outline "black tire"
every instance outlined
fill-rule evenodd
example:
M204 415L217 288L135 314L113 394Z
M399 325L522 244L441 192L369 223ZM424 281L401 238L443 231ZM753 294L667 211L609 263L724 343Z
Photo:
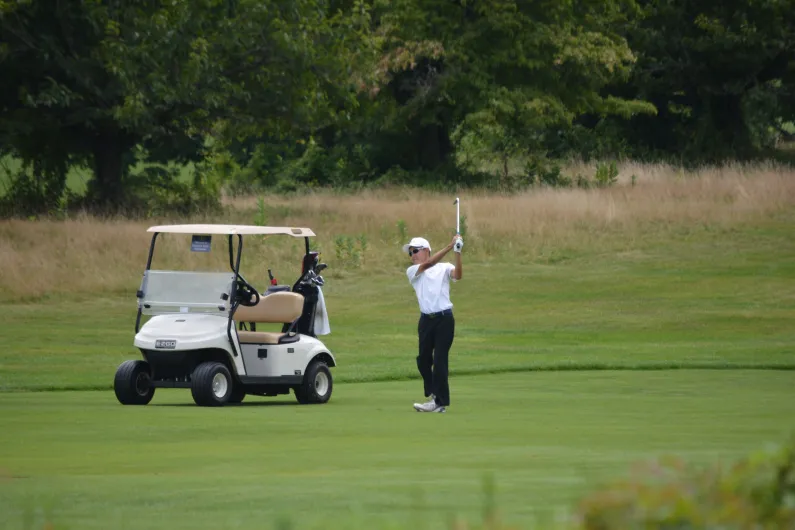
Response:
M312 361L308 367L305 374L301 385L294 387L294 390L297 401L302 404L322 404L328 402L331 396L333 388L333 380L328 366L323 361Z
M156 389L151 385L151 373L149 364L141 360L129 360L122 363L117 369L114 380L114 389L116 397L121 404L128 405L145 405L149 403L153 397Z
M229 398L228 403L232 404L236 404L241 403L244 399L246 395L245 387L239 382L235 382Z
M230 372L224 364L217 362L205 362L198 365L193 372L191 380L191 390L193 398L196 404L200 406L222 406L229 401L234 385Z

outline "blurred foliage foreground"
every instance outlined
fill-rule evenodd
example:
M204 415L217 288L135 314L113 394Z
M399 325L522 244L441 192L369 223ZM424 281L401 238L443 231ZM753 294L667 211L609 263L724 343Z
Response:
M754 453L729 465L697 466L675 458L664 459L637 467L629 477L609 485L584 499L580 506L578 525L588 530L651 528L680 529L795 529L795 438L787 446Z

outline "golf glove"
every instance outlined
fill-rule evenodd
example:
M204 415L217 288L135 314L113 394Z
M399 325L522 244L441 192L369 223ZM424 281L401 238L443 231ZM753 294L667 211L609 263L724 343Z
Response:
M458 253L460 253L464 244L463 238L459 237L455 242L453 250Z

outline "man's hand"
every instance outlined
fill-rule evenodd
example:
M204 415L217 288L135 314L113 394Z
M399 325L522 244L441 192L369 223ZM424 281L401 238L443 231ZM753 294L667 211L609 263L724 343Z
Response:
M454 239L453 249L455 253L460 253L463 247L464 243L463 238L461 238L458 234Z

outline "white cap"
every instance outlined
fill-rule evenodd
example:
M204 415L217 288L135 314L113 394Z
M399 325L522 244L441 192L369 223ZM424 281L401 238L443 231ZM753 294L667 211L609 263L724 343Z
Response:
M408 252L409 248L427 248L430 252L431 248L429 242L424 238L420 237L416 237L411 239L411 241L403 246L403 253Z

